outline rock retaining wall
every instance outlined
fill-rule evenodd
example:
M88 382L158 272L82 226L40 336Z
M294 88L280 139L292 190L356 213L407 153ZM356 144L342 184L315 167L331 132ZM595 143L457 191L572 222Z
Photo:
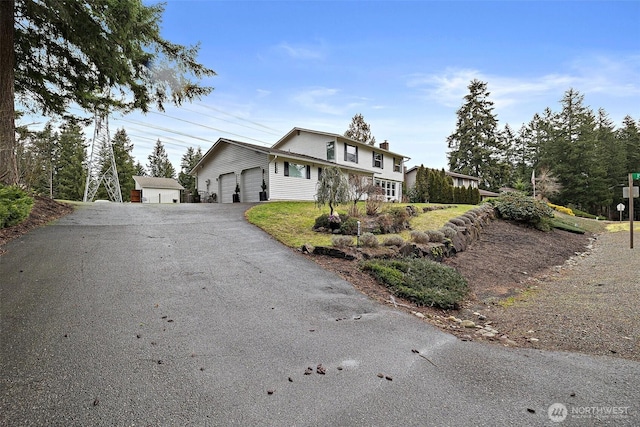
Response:
M372 258L378 256L388 258L391 252L400 257L413 256L424 257L439 261L463 251L472 243L479 238L483 228L496 218L493 205L486 203L473 209L458 217L453 218L440 229L447 237L444 242L432 242L425 244L419 244L412 242L407 242L400 247L369 248L359 247L340 248L332 247L313 247L309 245L303 245L301 250L306 253L312 253L318 255L326 255L340 258L353 259Z

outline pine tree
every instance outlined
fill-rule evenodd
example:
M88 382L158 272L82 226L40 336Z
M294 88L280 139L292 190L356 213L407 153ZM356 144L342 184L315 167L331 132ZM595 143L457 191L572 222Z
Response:
M370 125L366 123L362 114L356 114L352 119L348 129L344 134L345 137L364 143L371 145L374 145L376 141L371 132Z
M201 159L203 155L200 147L196 150L192 147L188 147L187 152L181 157L181 170L178 177L178 180L181 185L192 194L196 194L196 182L195 177L189 174L189 173Z
M145 5L142 0L124 0L103 2L89 1L59 1L1 0L0 5L0 115L0 182L10 184L17 183L17 168L14 107L16 98L27 101L27 107L45 115L68 115L67 106L73 102L85 111L94 111L96 107L125 110L139 109L146 112L154 105L161 110L166 103L179 104L209 94L213 88L201 86L197 81L203 77L216 75L214 71L197 63L198 46L182 46L163 39L159 33L164 4ZM123 96L116 97L109 93L111 88L116 88Z
M152 154L148 156L149 163L147 165L147 169L149 173L149 176L154 177L175 178L175 169L169 160L163 144L159 139L158 139L154 147Z
M424 203L430 200L429 188L428 175L428 170L422 164L418 169L416 173L415 191L416 203Z
M137 172L132 153L134 146L127 134L124 128L117 130L112 140L112 144L115 162L118 174L118 179L120 186L123 201L128 202L130 199L131 190L135 189L135 183L132 178Z
M623 120L621 128L616 133L616 137L623 146L626 153L626 160L625 165L626 173L640 172L640 121L637 125L631 116L626 116Z
M473 80L468 87L470 93L464 97L465 102L457 112L457 119L456 130L447 139L449 151L448 155L449 169L453 171L478 177L483 185L491 189L496 189L500 186L501 176L505 172L501 166L503 162L504 148L497 131L498 122L496 116L493 112L493 102L488 99L490 94L487 90L487 84L478 80Z
M87 146L81 126L74 120L70 120L62 126L59 138L59 153L58 160L55 166L54 185L54 197L67 200L82 201L84 194L84 189L86 177L86 152Z
M605 178L600 185L601 201L601 207L597 213L605 215L610 217L612 212L616 212L614 202L621 198L621 190L617 189L618 193L616 196L616 188L626 177L625 164L626 166L626 158L625 147L616 137L615 128L613 123L604 109L599 109L596 121L596 130L595 134L596 142L596 164L604 170Z

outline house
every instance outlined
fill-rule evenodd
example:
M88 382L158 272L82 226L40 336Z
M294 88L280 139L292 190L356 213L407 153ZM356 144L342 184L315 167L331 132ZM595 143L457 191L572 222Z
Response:
M352 173L369 177L377 185L382 188L388 201L401 201L404 163L407 157L389 150L389 143L385 141L376 147L336 134L305 129L295 127L271 147L256 145L220 137L190 172L196 179L196 185L201 199L229 203L233 201L236 187L239 191L239 202L259 202L263 181L266 186L266 196L268 200L290 200L313 201L316 193L316 185L324 167L337 165L346 173Z
M445 174L451 178L454 187L479 188L480 178L475 177L450 171L445 171ZM405 185L407 189L411 188L415 185L418 166L414 166L405 172ZM489 197L496 197L500 194L486 190L478 189L482 200Z
M180 191L185 189L175 179L169 178L162 178L143 176L133 176L135 184L135 190L133 191L139 192L139 200L144 203L180 203Z

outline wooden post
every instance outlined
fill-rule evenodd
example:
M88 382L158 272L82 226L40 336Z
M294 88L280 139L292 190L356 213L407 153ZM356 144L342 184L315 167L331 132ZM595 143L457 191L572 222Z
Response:
M634 245L634 223L633 225L634 219L634 205L633 176L630 172L628 177L629 183L629 204L630 238L630 249L633 249Z

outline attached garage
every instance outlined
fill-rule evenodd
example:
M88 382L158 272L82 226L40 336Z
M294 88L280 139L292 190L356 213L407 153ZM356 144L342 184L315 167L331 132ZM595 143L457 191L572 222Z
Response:
M262 178L262 168L258 167L242 171L241 176L241 200L244 202L259 202L260 198L259 194L261 190Z
M220 203L233 203L233 195L235 194L236 180L236 173L228 173L219 176L219 192L220 196L218 199Z

